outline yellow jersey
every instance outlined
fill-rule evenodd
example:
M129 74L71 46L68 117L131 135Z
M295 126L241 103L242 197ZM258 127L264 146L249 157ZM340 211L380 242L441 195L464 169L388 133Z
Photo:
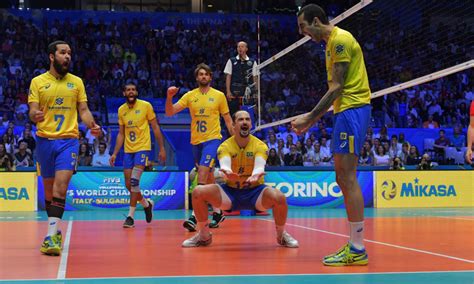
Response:
M359 107L370 103L370 91L367 73L365 66L362 50L359 44L351 33L334 26L326 46L326 68L329 85L332 81L332 70L335 63L340 62L348 62L349 64L341 96L333 102L334 113L338 113L347 109Z
M137 99L134 105L131 108L126 102L118 108L118 124L124 126L125 137L124 144L124 149L125 153L135 153L141 151L151 151L151 141L149 121L154 119L156 116L152 106L149 102Z
M198 87L188 92L177 102L181 107L188 108L192 119L191 124L191 144L195 145L214 139L221 139L220 115L223 115L230 112L227 103L225 95L221 92L211 87L208 92L203 94Z
M28 103L35 102L39 104L39 109L44 112L44 121L36 123L38 137L55 139L68 138L79 138L77 104L81 102L87 102L87 97L84 85L80 78L72 74L68 73L61 79L56 79L50 72L46 72L32 79L28 99Z
M218 148L218 159L227 156L231 158L231 168L233 172L240 175L239 181L226 181L227 185L234 188L241 188L254 187L265 183L263 177L254 184L249 184L245 182L252 174L254 167L256 157L261 156L266 160L268 156L268 149L267 145L253 135L249 135L250 140L245 148L240 148L233 136L224 141Z

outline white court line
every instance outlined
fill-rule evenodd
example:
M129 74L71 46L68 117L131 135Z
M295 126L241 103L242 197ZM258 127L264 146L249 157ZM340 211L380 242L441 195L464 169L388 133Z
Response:
M443 254L431 252L429 251L412 248L403 246L396 245L388 243L382 242L366 239L363 240L366 242L373 243L391 247L407 250L426 254L431 255L447 258L460 261L469 263L474 264L474 261L472 260L465 259L451 256ZM329 231L317 229L309 227L294 224L286 223L286 225L310 230L333 235L344 237L350 237L347 235L341 234ZM258 220L260 220L270 222L274 222L273 220L263 219L259 218Z
M57 279L65 279L67 266L68 257L70 240L71 238L71 234L73 223L73 218L71 217L70 216L69 220L66 234L63 249L61 254L61 258L57 276Z
M171 276L143 276L121 277L103 277L67 278L68 281L83 280L111 280L118 279L116 280L131 279L162 279L185 278L201 278L238 277L262 277L301 276L346 276L369 275L389 275L412 274L425 274L444 273L448 274L463 273L474 273L474 270L459 270L457 271L405 271L383 272L377 272L333 273L319 273L311 274L307 273L297 274L241 274L235 275L231 274L227 275L193 275ZM55 280L57 279L46 278L42 279L0 279L0 283L3 282L26 281L42 281Z
M474 221L474 217L472 218L455 217L443 216L434 216L432 217L447 219L465 220L470 221Z

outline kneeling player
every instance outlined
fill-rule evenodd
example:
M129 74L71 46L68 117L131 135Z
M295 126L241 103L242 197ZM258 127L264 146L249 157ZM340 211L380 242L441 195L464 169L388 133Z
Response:
M276 226L278 245L294 248L298 247L298 241L284 230L288 208L284 194L274 188L264 184L263 176L267 157L267 145L254 136L250 135L251 121L249 113L245 111L237 111L233 118L234 135L221 144L217 151L221 169L226 179L226 183L222 184L199 185L194 190L192 195L194 208L197 220L197 233L189 239L184 241L182 247L208 246L212 241L212 236L209 230L207 208L208 203L223 210L239 210L252 209L263 211L272 208Z

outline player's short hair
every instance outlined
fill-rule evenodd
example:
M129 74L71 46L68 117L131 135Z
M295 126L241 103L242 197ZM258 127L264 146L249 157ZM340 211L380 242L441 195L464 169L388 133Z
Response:
M196 78L198 74L201 69L205 70L206 72L210 74L211 78L212 76L212 69L208 65L204 63L200 63L200 65L199 63L194 71L194 75Z
M328 18L324 10L319 5L313 4L309 4L300 9L297 14L298 18L301 14L304 14L303 19L309 23L310 24L312 23L314 18L316 17L323 23L321 24L328 25L329 23Z
M248 113L247 111L243 110L239 110L235 112L232 116L233 123L234 122L235 122L237 118L237 116L239 113L243 113L244 112Z
M135 86L135 87L138 91L137 85L135 83L131 82L127 83L123 86L123 91L125 91L127 87L127 86L131 86L131 85Z
M66 42L61 40L56 40L58 41L51 42L48 46L48 55L51 54L53 54L54 55L57 50L57 45L64 44L70 45Z
M100 141L99 146L104 146L102 147L107 148L107 144L103 142L101 142Z

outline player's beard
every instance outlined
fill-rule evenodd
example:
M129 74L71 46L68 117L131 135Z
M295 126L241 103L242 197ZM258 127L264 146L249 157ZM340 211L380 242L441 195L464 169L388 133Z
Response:
M61 64L54 58L53 62L53 66L55 70L59 75L64 76L68 73L69 65L65 66Z
M127 96L127 103L132 105L135 104L136 100L137 100L137 96Z
M240 132L239 132L241 137L245 138L249 136L250 132L250 127L245 127L244 130L241 126Z
M202 82L204 81L198 81L199 88L205 88L210 86L210 80L205 83Z

